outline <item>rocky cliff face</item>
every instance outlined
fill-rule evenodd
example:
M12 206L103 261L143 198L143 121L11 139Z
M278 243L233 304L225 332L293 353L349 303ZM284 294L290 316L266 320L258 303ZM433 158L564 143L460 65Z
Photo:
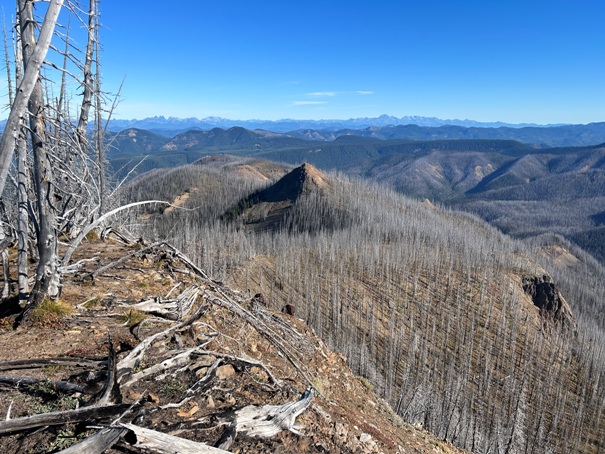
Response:
M553 323L560 326L574 330L576 329L576 323L569 305L566 301L549 275L545 274L540 276L537 275L533 276L529 275L523 276L522 281L523 289L532 299L535 306L539 308L542 317L545 323Z

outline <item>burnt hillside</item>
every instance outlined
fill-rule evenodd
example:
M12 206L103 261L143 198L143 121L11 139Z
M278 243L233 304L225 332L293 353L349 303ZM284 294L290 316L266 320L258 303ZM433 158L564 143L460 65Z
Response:
M555 238L529 244L513 240L477 218L402 197L388 189L332 175L322 176L325 186L303 193L291 201L287 228L248 229L246 210L233 219L221 221L221 215L247 196L274 187L282 195L289 180L299 181L291 174L273 186L265 181L245 194L239 191L217 201L218 209L154 213L140 231L157 238L168 237L194 257L198 264L212 275L252 294L261 293L271 308L279 309L289 304L333 348L342 353L355 373L365 376L407 422L420 424L440 437L475 452L592 452L602 448L605 431L603 390L605 330L603 319L593 315L603 313L603 288L596 285L604 270L563 240L554 259L547 256ZM242 179L231 171L214 171L215 187L208 181L209 192L199 189L191 192L185 206L195 208L218 187L236 187ZM548 283L553 300L541 305L527 282ZM323 214L335 209L348 213L344 223L322 227ZM164 173L167 182L194 170L183 168ZM201 168L194 179L210 178ZM571 256L560 264L555 257ZM144 179L138 185L144 194Z

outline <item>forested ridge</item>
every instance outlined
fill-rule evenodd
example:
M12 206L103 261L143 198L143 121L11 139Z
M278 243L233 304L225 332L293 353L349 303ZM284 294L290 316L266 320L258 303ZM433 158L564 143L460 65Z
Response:
M125 176L134 166L139 173L160 167L171 167L191 163L204 156L227 154L265 159L297 165L308 162L323 170L335 170L385 184L408 196L416 197L474 213L506 233L520 238L547 233L556 233L586 249L601 261L605 260L602 245L605 238L599 216L605 209L605 161L603 145L552 147L501 139L499 135L486 135L484 139L459 138L455 140L431 136L431 140L410 140L377 133L389 128L370 128L366 137L361 131L345 130L339 135L332 133L327 139L316 131L295 131L288 134L234 127L227 130L217 128L207 131L189 131L181 133L171 139L147 131L130 129L111 136L110 162L118 175ZM413 130L412 126L401 129Z
M355 372L367 377L406 421L423 425L438 436L474 452L599 452L605 435L603 381L605 377L603 288L598 283L605 275L601 265L559 236L542 236L530 242L514 240L475 217L406 198L385 187L336 175L322 175L323 185L304 178L297 197L249 197L270 192L277 175L268 180L240 170L260 164L253 161L223 158L221 163L205 163L155 172L151 178L140 178L124 191L125 202L144 197L167 197L170 201L187 192L183 208L160 212L152 209L123 220L127 226L153 238L167 238L185 250L210 274L252 294L261 293L270 308L279 309L289 304L331 347L343 353ZM560 317L543 307L529 288L544 285L559 303Z

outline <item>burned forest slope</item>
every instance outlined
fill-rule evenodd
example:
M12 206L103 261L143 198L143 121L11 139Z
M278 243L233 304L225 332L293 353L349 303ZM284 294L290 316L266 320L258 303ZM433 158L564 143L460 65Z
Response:
M5 452L48 453L70 448L70 452L336 452L390 453L460 452L451 445L439 440L426 431L401 422L386 402L374 394L368 381L353 374L342 355L331 351L301 319L271 310L261 295L251 296L209 278L183 254L168 244L146 244L142 241L123 243L125 236L112 236L83 243L75 252L76 261L85 260L72 275L66 277L60 302L45 307L33 326L13 330L9 327L14 317L3 313L0 341L0 410L6 417L0 424L0 451ZM50 307L63 307L61 315Z
M439 437L474 452L598 452L605 438L605 397L602 385L605 375L605 314L603 288L597 283L605 277L603 267L562 238L543 236L531 242L515 241L474 216L411 200L387 188L318 171L322 184L300 185L300 176L317 171L306 164L271 182L246 179L231 170L233 163L209 171L191 166L168 171L137 183L141 195L160 181L183 181L186 174L193 181L205 181L184 203L185 210L146 213L148 222L139 225L140 232L155 238L167 238L185 251L212 276L250 295L261 294L268 308L287 311L304 320L329 346L343 355L354 372L366 378L405 421L422 426ZM249 228L257 223L259 207L287 202L287 211L274 218L266 217L263 229ZM247 199L228 220L224 215L242 202ZM262 194L261 202L252 200L252 194ZM176 191L169 196L174 199L183 192ZM213 207L204 200L215 200Z

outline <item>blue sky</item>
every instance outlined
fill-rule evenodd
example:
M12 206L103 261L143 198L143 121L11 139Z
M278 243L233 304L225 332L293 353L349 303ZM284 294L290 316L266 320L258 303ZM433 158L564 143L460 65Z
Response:
M413 115L519 123L585 123L605 120L605 0L496 0L304 1L215 1L101 0L104 88L115 91L125 76L122 100L116 114L117 118L140 118L158 115L184 117L218 116L235 119L306 119L368 117L386 114L398 116Z

